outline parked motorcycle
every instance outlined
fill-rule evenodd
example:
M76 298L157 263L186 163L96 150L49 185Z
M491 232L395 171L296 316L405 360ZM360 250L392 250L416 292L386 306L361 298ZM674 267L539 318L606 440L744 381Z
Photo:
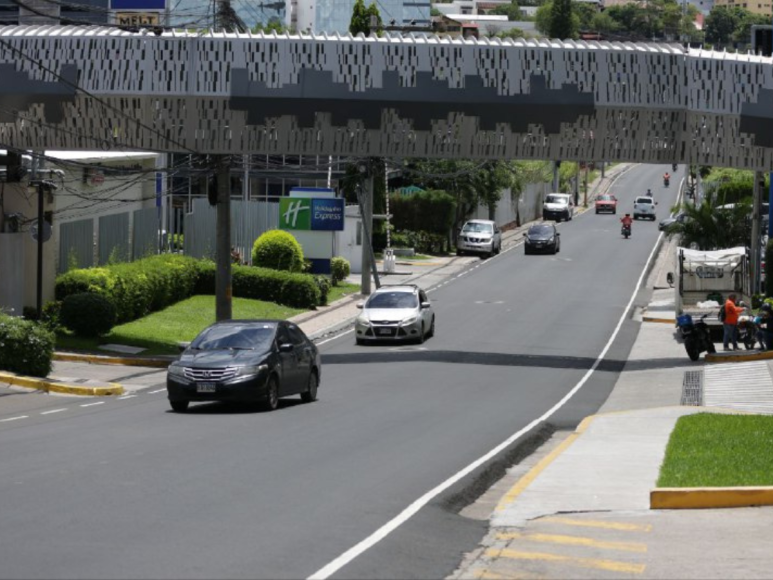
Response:
M738 331L738 340L744 344L746 350L751 350L755 348L757 341L758 334L760 330L752 314L739 315L739 318L737 327Z
M622 225L621 233L625 239L629 238L631 234L631 226L627 224Z
M711 337L710 329L708 325L705 321L707 314L702 315L699 321L696 324L688 313L677 317L677 325L684 342L685 349L689 357L693 362L699 360L701 352L715 353L716 349Z

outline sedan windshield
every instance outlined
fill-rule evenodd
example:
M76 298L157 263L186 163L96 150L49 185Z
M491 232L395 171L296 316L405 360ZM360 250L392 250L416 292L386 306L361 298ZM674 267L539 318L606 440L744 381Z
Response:
M478 223L475 222L471 223L466 223L461 231L464 233L493 233L493 228L491 224L483 223Z
M273 325L223 325L211 327L205 330L191 343L190 348L197 350L249 350L268 351L276 329Z
M414 308L418 307L418 299L416 295L408 292L388 292L384 293L374 294L368 301L366 307L371 309L408 308Z

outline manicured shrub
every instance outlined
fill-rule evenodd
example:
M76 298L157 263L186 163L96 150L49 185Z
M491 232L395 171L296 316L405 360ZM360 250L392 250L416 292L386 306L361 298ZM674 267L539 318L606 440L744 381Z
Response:
M342 257L333 257L331 260L331 274L332 284L336 286L350 275L350 265L349 261Z
M267 301L297 308L313 308L321 304L320 288L312 275L297 273L283 272L270 269L245 266L233 266L232 271L232 291L234 296Z
M51 372L54 347L54 335L43 326L30 321L0 314L0 369L24 375L39 377L45 377Z
M254 266L292 272L302 272L304 267L304 257L302 248L295 238L288 232L281 230L271 230L261 235L253 244L252 258Z
M110 300L102 295L94 293L79 293L68 296L63 300L60 313L62 324L78 335L90 337L106 334L112 329L116 321L116 308Z
M314 278L319 290L320 295L319 300L319 305L323 306L328 304L328 296L330 289L332 285L330 279L322 275L318 275L313 277Z
M202 261L184 256L172 254L163 254L142 259L132 263L121 263L100 268L92 268L71 270L57 277L55 287L56 300L62 301L69 295L85 292L100 294L110 299L117 309L117 322L122 323L132 321L191 296L196 288Z

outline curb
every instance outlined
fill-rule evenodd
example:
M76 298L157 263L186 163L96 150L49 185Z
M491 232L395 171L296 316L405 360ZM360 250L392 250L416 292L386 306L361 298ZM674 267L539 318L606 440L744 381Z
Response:
M122 357L85 354L61 352L55 352L53 356L53 360L69 362L85 362L91 364L116 365L129 366L139 366L157 368L166 368L174 361L156 358Z
M557 447L541 460L516 482L514 486L505 494L495 507L494 512L501 512L508 508L517 498L539 475L543 471L556 459L581 435L586 431L589 426L598 415L591 415L582 420L574 432L569 435Z
M87 387L79 385L73 385L45 379L33 378L17 375L13 373L0 372L0 382L4 382L16 386L51 392L83 396L107 396L120 395L124 393L124 389L120 384L114 383L108 383L109 386L103 387Z
M676 320L674 319L661 318L644 316L642 318L642 322L661 323L665 323L669 324L676 325Z
M746 487L691 488L655 488L650 493L650 509L701 509L769 506L773 505L773 487L765 486L750 486Z
M707 353L704 359L708 362L722 363L733 362L741 362L765 360L773 360L773 351L761 351L748 354L741 354ZM740 351L735 351L733 352L737 353Z

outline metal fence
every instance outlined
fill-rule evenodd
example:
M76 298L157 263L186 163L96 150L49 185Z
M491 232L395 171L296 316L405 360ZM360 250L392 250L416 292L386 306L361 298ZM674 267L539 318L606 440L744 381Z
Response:
M60 224L59 245L59 252L57 268L57 273L62 273L71 268L88 268L94 266L94 219L89 219L74 221Z
M129 212L98 217L98 260L100 265L111 263L126 262L130 260L129 243Z

